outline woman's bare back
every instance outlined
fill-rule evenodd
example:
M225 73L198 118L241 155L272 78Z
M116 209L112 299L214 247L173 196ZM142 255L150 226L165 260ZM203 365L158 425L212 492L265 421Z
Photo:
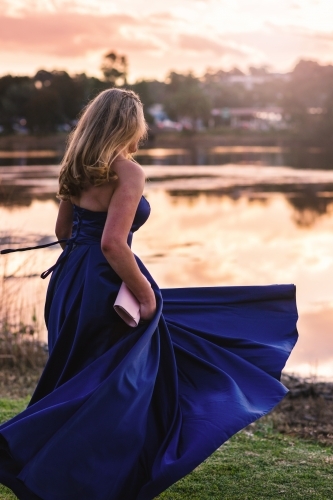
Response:
M115 188L115 181L98 186L89 185L85 189L81 191L80 196L71 196L71 202L77 206L93 211L97 212L102 211L107 211Z
M95 186L91 184L89 184L81 191L80 196L71 196L70 200L74 204L80 207L93 211L108 211L108 210L112 196L117 186L117 180L113 180L99 186ZM112 170L118 175L118 171L119 165L123 162L128 160L120 158L113 162L112 166Z

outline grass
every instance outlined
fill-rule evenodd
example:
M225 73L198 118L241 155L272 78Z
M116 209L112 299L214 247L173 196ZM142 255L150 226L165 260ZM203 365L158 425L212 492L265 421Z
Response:
M0 424L8 420L16 415L20 412L25 409L29 401L29 398L12 399L4 398L0 398Z
M24 409L28 405L29 398L13 399L7 399L2 398L4 399L0 399L0 424L8 420L13 417ZM17 498L11 491L4 486L0 485L0 500L16 500Z
M189 475L181 480L159 496L157 500L266 500L270 499L283 500L333 500L333 461L332 448L309 442L280 434L274 431L269 419L265 419L237 434L225 444L208 459ZM28 401L28 398L12 400L8 399L0 399L0 422L5 421L24 409ZM17 498L7 489L0 486L0 500L14 500Z
M278 434L266 424L261 426L257 425L255 432L242 431L231 439L187 477L178 482L157 498L161 500L260 500L275 499L294 500L298 499L307 500L333 500L333 473L332 468L333 462L332 449L327 447Z
M3 500L17 500L17 497L8 489L0 485L0 499Z

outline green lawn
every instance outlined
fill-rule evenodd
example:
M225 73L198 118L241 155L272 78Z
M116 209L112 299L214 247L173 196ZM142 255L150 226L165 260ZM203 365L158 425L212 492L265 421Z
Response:
M333 459L332 448L327 447L278 434L273 431L268 418L263 420L251 429L240 432L230 440L193 472L158 497L159 500L266 500L270 499L283 500L333 500ZM4 421L11 417L25 407L27 400L4 400L0 401L0 421ZM16 500L15 496L6 489L0 486L0 500Z
M333 462L332 449L296 439L273 433L268 424L258 429L254 432L243 431L239 433L226 443L207 460L188 476L181 480L159 496L159 500L263 500L272 499L295 500L333 500Z

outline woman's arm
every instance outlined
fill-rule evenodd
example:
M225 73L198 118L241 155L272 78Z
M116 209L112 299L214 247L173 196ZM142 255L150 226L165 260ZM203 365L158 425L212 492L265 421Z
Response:
M156 308L156 304L155 295L150 285L142 274L136 262L134 255L127 243L127 239L134 219L135 214L143 192L145 180L144 173L140 166L128 160L121 162L121 168L117 169L118 178L116 187L111 199L101 242L102 252L111 266L131 290L140 303L140 313L142 319L147 320L151 318L155 312Z
M68 200L68 201L61 200L59 208L58 215L56 223L55 232L58 239L66 239L70 238L72 230L73 216L73 207L72 203ZM62 248L65 248L65 243L61 243Z

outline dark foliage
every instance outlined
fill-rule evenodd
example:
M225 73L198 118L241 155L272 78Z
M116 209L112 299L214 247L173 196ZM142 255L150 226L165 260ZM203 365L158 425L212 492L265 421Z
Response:
M139 94L144 105L147 121L152 123L153 119L149 112L149 106L159 102L172 120L187 119L195 128L198 121L208 126L212 108L263 108L276 105L282 109L291 133L297 138L310 144L326 144L332 142L333 136L333 65L321 65L314 61L300 61L289 75L278 75L271 73L265 68L250 68L250 84L245 82L246 75L236 68L230 71L209 71L199 79L190 73L186 74L170 72L165 82L154 80L140 80L133 84L127 84L127 76L128 66L126 57L112 51L104 57L102 68L104 75L104 80L82 74L71 76L64 71L50 71L41 70L32 78L7 75L0 78L0 129L4 134L27 131L36 134L42 134L60 131L68 132L75 124L78 116L89 100L103 90L115 86L130 88Z
M103 62L101 68L105 80L113 87L117 85L126 85L127 81L127 74L128 68L127 57L123 55L119 55L115 52L110 52L104 56Z
M323 66L313 61L300 61L292 72L290 80L286 85L283 101L284 108L289 115L289 119L297 136L305 139L311 143L323 143L331 142L333 138L333 65L329 65Z
M102 90L109 87L109 84L98 79L83 74L72 77L65 71L54 71L50 72L40 69L33 78L25 77L14 77L8 74L0 79L0 124L3 133L23 132L26 128L30 133L42 134L60 131L69 131L74 125L78 115L89 100Z

